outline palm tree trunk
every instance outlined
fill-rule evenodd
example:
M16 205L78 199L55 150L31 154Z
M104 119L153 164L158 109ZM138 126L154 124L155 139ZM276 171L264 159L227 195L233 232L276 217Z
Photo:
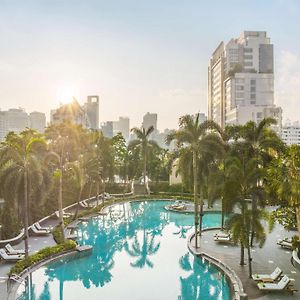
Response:
M198 214L199 207L197 191L197 155L195 150L193 150L193 166L194 188L194 203L195 209L194 213L195 231L195 247L198 248L198 227L199 223L198 218L199 212Z
M63 211L62 194L62 167L60 171L59 184L59 193L58 197L59 215L59 221L61 229L62 236L63 242L65 238L64 232L64 228Z
M296 207L296 218L297 222L298 234L299 240L300 238L300 207Z
M250 243L247 244L249 244L247 249L248 255L248 260L249 274L249 278L253 277L252 276L252 263L251 250Z
M147 163L146 161L147 157L146 152L146 148L144 151L144 155L143 170L143 177L145 189L145 194L147 194L148 193L146 183L146 171Z
M98 179L97 184L97 188L96 195L97 193L96 197L97 201L97 206L99 206L99 184L100 184Z
M89 206L89 204L92 191L93 182L91 180L89 191L88 200L89 198L88 204L88 208Z
M245 263L244 262L244 246L241 242L241 248L240 261L240 265L242 265L242 267Z
M202 190L201 188L200 197L200 219L199 232L200 237L202 235L202 231L203 215L203 195Z
M80 187L80 189L77 202L75 214L74 219L76 219L78 215L79 209L81 198L82 193L83 189L83 187Z
M221 215L221 230L224 230L224 222L225 218L224 203L224 197L222 197L221 203L222 201L222 206L221 210L222 208Z
M28 219L28 172L27 167L25 164L24 181L24 223L25 229L24 227L25 235L24 239L25 247L25 257L28 257L29 252L28 241L29 237L28 228L29 224Z

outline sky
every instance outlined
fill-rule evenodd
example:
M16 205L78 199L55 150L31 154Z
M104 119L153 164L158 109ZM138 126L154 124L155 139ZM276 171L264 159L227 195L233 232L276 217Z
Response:
M207 114L207 67L210 56L219 43L239 36L243 30L266 30L275 49L275 103L283 108L283 117L293 121L300 120L300 111L297 106L300 98L300 0L217 0L211 1L195 0L50 0L0 0L0 107L3 111L9 108L22 107L28 112L35 111L43 111L49 120L50 110L59 106L65 91L71 90L82 104L88 95L100 95L100 121L117 120L119 116L129 116L131 121L131 126L141 126L142 116L147 112L158 112L158 129L176 128L179 116L189 113L203 112Z

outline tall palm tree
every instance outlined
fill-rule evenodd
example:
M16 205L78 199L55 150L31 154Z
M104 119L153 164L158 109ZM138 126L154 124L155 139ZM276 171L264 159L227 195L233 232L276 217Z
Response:
M274 161L268 170L268 174L267 178L268 184L268 189L272 192L272 196L277 198L279 201L276 203L285 206L289 206L295 209L296 213L296 217L298 232L299 240L300 238L300 173L300 147L296 145L291 145L287 150L284 156L279 157L278 159Z
M135 149L139 149L142 157L143 165L143 179L145 187L145 192L148 193L146 178L147 174L147 170L148 154L149 148L154 147L158 147L157 143L153 140L149 140L151 134L154 130L154 126L150 126L148 129L135 127L130 130L136 135L136 139L130 142L129 146L129 150L131 148Z
M218 149L220 149L221 140L220 135L213 132L221 132L220 127L215 122L209 121L202 123L200 122L199 113L194 117L188 114L179 119L179 129L176 131L168 135L166 142L169 144L171 141L176 140L178 147L186 148L182 153L190 152L192 159L192 167L193 187L195 210L194 218L195 228L195 246L198 247L198 237L199 215L198 181L198 163L199 157L204 157L204 166L210 162L205 163L206 158L212 154ZM199 192L201 196L200 201L200 234L201 236L203 208L203 189Z
M264 174L263 169L257 169L258 160L253 158L249 160L244 154L243 156L244 145L239 145L243 148L239 152L231 153L231 156L227 157L226 164L226 173L224 191L224 198L230 211L232 212L227 222L227 227L231 230L234 242L240 242L241 250L240 264L244 265L244 248L247 248L248 256L249 275L251 278L252 272L251 253L250 249L252 245L252 234L253 232L257 243L262 246L266 237L266 233L264 227L261 223L262 220L269 220L269 216L265 211L254 208L252 204L254 198L264 200L265 196L263 189L256 182L262 179ZM273 229L271 225L269 229Z
M25 254L27 258L29 252L28 243L29 233L28 235L29 217L29 204L31 197L31 188L33 183L39 188L43 182L43 173L40 152L44 152L47 146L45 140L39 136L35 136L31 131L24 131L20 134L11 134L6 140L1 150L1 155L2 165L0 177L4 184L11 192L15 193L17 198L23 199L23 211L25 238Z
M276 125L276 120L272 118L264 118L261 122L257 124L252 121L247 122L244 126L240 126L239 131L240 137L242 138L247 150L245 154L250 160L252 158L257 159L257 169L262 168L268 165L274 157L279 155L284 150L283 143L277 134L272 130L271 131L271 126ZM252 203L252 212L256 214L257 208L257 199L258 198L254 197ZM251 234L251 245L253 244L254 236L254 231ZM257 185L261 185L263 182L257 182Z
M87 167L88 163L87 160L88 156L86 155L80 155L78 160L77 161L71 162L66 165L67 171L71 176L75 183L78 190L77 192L78 192L77 204L74 218L76 219L78 214L79 208L79 203L81 200L83 190L89 180Z

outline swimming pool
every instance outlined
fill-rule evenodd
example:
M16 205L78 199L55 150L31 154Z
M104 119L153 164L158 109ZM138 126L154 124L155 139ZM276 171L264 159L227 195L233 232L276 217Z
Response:
M66 258L44 266L32 273L26 291L22 285L18 291L18 299L41 299L45 300L52 299L132 299L160 299L164 300L173 299L230 299L229 286L224 276L214 267L189 253L186 239L193 231L193 215L165 211L164 206L172 203L167 201L142 201L119 204L110 208L107 215L91 218L89 222L80 224L78 243L82 245L93 245L93 251L92 255L74 259ZM220 225L220 213L209 213L204 216L204 227L214 227Z

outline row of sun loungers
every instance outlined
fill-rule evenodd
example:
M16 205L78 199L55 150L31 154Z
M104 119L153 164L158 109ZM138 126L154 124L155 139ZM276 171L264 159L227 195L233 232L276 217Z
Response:
M0 249L0 257L4 260L8 262L15 262L19 260L24 258L25 251L23 250L19 250L15 249L9 244L8 243L5 247L5 248Z
M290 238L287 238L283 239L279 239L277 242L277 244L281 246L283 248L287 249L292 250L292 239Z
M43 236L47 235L51 233L51 228L49 227L41 227L41 225L37 222L33 224L30 228L31 234L37 236Z
M278 267L270 274L256 274L252 275L253 280L258 281L257 286L260 290L267 291L282 291L286 290L292 293L297 291L292 286L290 278L286 275L282 276L282 272L280 268Z

